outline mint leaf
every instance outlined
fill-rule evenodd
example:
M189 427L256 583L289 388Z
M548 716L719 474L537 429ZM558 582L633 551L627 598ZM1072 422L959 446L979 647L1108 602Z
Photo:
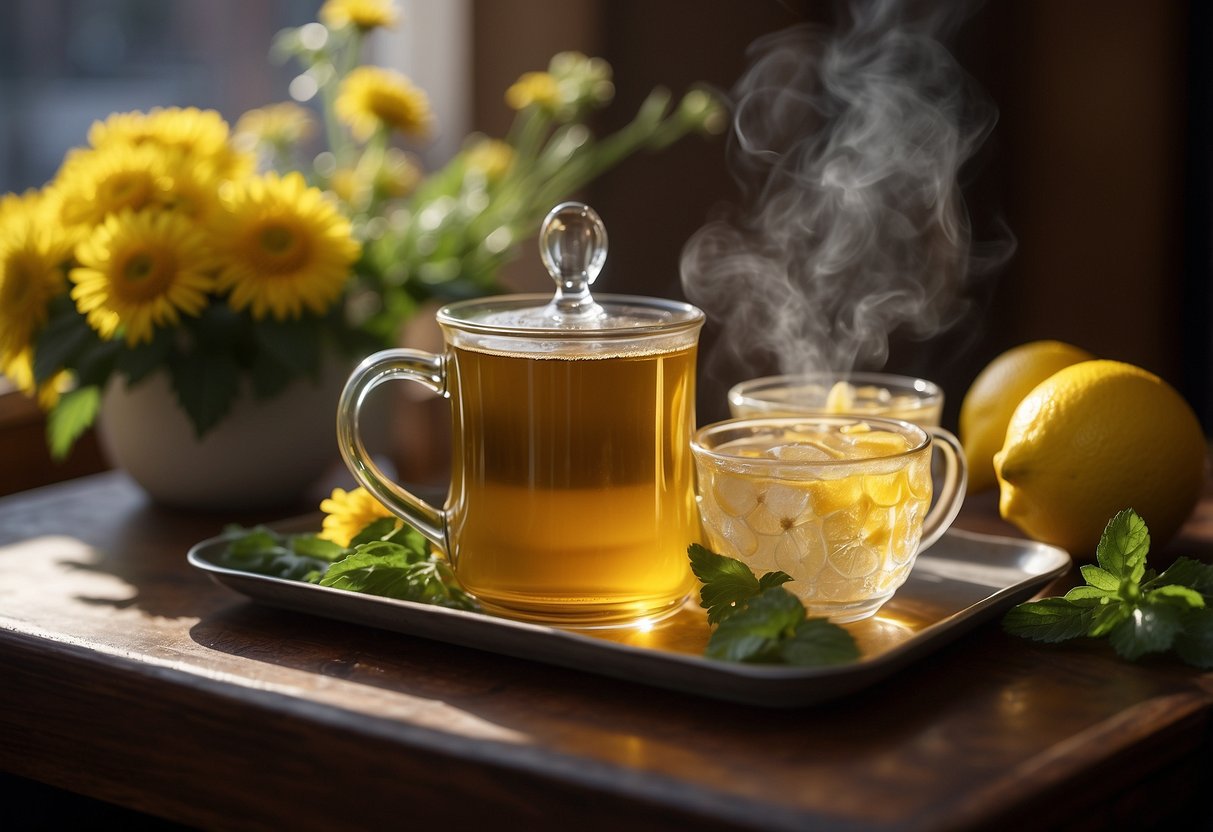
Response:
M1115 593L1110 593L1107 591L1090 586L1083 585L1074 587L1063 596L1065 600L1079 602L1099 602L1105 598L1113 597Z
M350 547L354 548L362 544L378 541L382 541L400 544L420 558L428 557L430 553L429 542L420 532L395 517L378 518L369 524L351 540Z
M1144 521L1131 509L1125 509L1113 517L1106 526L1097 545L1096 554L1099 565L1119 580L1140 581L1145 569L1145 561L1150 542L1148 530Z
M97 386L80 387L62 395L48 415L47 422L48 443L52 457L57 460L64 460L77 440L95 421L100 405L100 390Z
M1112 602L1096 607L1094 617L1088 630L1087 635L1094 638L1107 635L1120 624L1132 616L1135 607L1119 602Z
M399 544L380 541L360 545L346 558L332 565L318 582L322 586L348 590L404 600L468 610L478 610L478 605L473 598L459 587L448 563L435 559L420 559L416 553Z
M1206 607L1185 612L1182 616L1183 629L1175 636L1174 648L1178 656L1186 663L1202 669L1213 668L1213 609Z
M688 549L692 570L703 584L700 592L701 606L708 611L708 620L710 624L720 623L737 612L739 604L758 595L763 588L748 566L738 560L717 554L698 544L692 544Z
M1213 598L1213 566L1187 557L1180 557L1159 576L1146 584L1144 588L1150 589L1156 586L1177 585L1188 587L1206 596Z
M305 557L314 558L330 564L344 557L348 553L347 549L332 541L326 540L314 535L299 535L290 539L290 548L294 553Z
M772 662L780 659L779 641L794 635L796 626L805 620L805 609L800 600L782 587L773 587L752 598L721 622L709 639L705 655L712 658L741 662Z
M330 562L323 547L313 547L300 536L295 538L277 533L265 527L258 526L251 529L229 528L228 532L237 534L219 554L216 561L222 566L252 573L293 580L304 580L311 572L322 572L328 568Z
M1146 593L1147 603L1174 603L1181 607L1196 608L1202 608L1206 606L1204 596L1199 592L1186 586L1174 585L1165 585Z
M1080 573L1088 585L1097 589L1116 594L1120 586L1120 580L1110 572L1098 566L1090 565L1082 565L1080 569Z
M129 385L133 385L165 365L171 348L173 335L168 329L156 329L151 342L143 342L136 346L123 349L117 357L115 364L116 370L125 375Z
M844 664L858 659L860 654L854 638L848 631L821 618L807 618L796 625L793 637L782 643L781 654L787 664L811 666Z
M1125 616L1109 633L1109 640L1116 653L1129 660L1135 660L1148 653L1163 652L1171 648L1175 638L1182 628L1180 609L1171 604L1141 604L1129 615Z
M1090 603L1053 597L1016 605L1004 616L1002 624L1005 632L1041 642L1054 643L1082 636L1088 632L1098 608Z
M784 584L793 580L791 576L782 571L766 572L759 580L759 588L763 590Z

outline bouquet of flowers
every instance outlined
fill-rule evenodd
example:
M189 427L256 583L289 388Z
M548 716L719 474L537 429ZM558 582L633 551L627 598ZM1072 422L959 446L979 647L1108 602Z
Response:
M299 158L315 126L314 109L292 101L251 111L233 129L215 112L177 107L115 114L92 125L86 146L70 150L54 178L41 189L0 199L0 370L48 410L48 441L59 458L95 420L105 385L120 376L130 385L163 370L199 438L221 421L243 389L260 398L274 397L296 380L317 377L329 356L354 356L395 344L403 324L424 301L498 292L497 273L535 232L545 211L634 152L664 148L685 135L719 129L722 109L707 91L691 90L676 106L660 87L645 100L631 122L610 136L596 137L585 120L612 99L611 69L604 61L573 53L555 55L547 71L524 74L505 94L516 119L505 138L472 135L442 168L426 172L407 148L434 129L427 95L400 72L363 63L364 41L371 30L398 24L390 0L327 0L317 21L278 34L272 52L304 67L291 89L301 99L317 98L327 148L309 159Z

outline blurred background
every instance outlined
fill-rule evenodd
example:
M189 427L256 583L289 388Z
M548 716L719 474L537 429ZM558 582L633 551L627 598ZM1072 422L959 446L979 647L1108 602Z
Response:
M1213 426L1213 347L1210 263L1210 48L1213 44L1213 12L1199 2L1142 3L1137 0L986 0L949 35L946 45L998 109L998 123L960 176L977 240L1014 237L1014 252L1000 267L965 284L966 313L953 327L926 340L893 333L886 370L926 376L942 385L947 395L944 424L954 429L960 401L973 377L996 353L1025 341L1051 337L1152 370L1177 387L1197 411L1208 434ZM274 32L315 19L320 0L4 0L5 24L0 30L0 190L19 191L50 180L67 149L83 142L90 123L113 112L173 105L215 108L231 122L247 109L286 99L297 69L268 60ZM577 50L605 58L614 67L616 102L597 117L604 131L624 124L653 85L665 85L678 94L700 82L727 92L747 70L750 45L763 36L806 21L829 26L845 13L837 4L778 0L399 0L404 25L375 35L372 60L404 70L429 93L439 123L436 138L419 151L434 165L450 155L470 130L501 135L512 117L502 93L522 72L543 69L556 51ZM740 197L728 168L728 140L686 140L659 154L632 158L578 196L598 209L610 232L610 258L596 289L680 298L679 261L688 238ZM12 395L0 397L1 489L12 490L105 467L94 441L82 442L64 466L46 461L38 412ZM448 418L442 401L414 402L409 424L400 430L398 464L414 480L441 480L446 444L429 438ZM711 322L704 333L698 409L701 423L725 416L724 391L737 380L777 369L709 359L720 334ZM547 278L530 246L506 277L517 288L544 289ZM409 340L433 348L437 335L423 314Z

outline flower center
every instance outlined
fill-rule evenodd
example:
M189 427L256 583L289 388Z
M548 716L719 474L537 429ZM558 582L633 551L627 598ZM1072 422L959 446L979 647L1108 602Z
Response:
M266 273L279 274L293 272L305 265L309 252L307 239L288 224L280 221L272 221L262 226L255 234L255 259L260 269Z
M150 300L165 293L174 271L174 265L169 254L140 249L130 253L117 271L117 279L114 283L113 290L115 295L127 301L137 302Z

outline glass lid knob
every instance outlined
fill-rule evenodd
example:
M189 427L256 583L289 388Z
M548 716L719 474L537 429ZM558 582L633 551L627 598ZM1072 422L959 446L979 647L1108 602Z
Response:
M556 291L552 302L559 318L581 320L606 316L606 312L592 297L589 288L601 271L607 255L607 236L605 226L596 212L587 205L577 202L566 202L558 205L549 212L542 225L539 237L540 252L544 264L556 283Z

